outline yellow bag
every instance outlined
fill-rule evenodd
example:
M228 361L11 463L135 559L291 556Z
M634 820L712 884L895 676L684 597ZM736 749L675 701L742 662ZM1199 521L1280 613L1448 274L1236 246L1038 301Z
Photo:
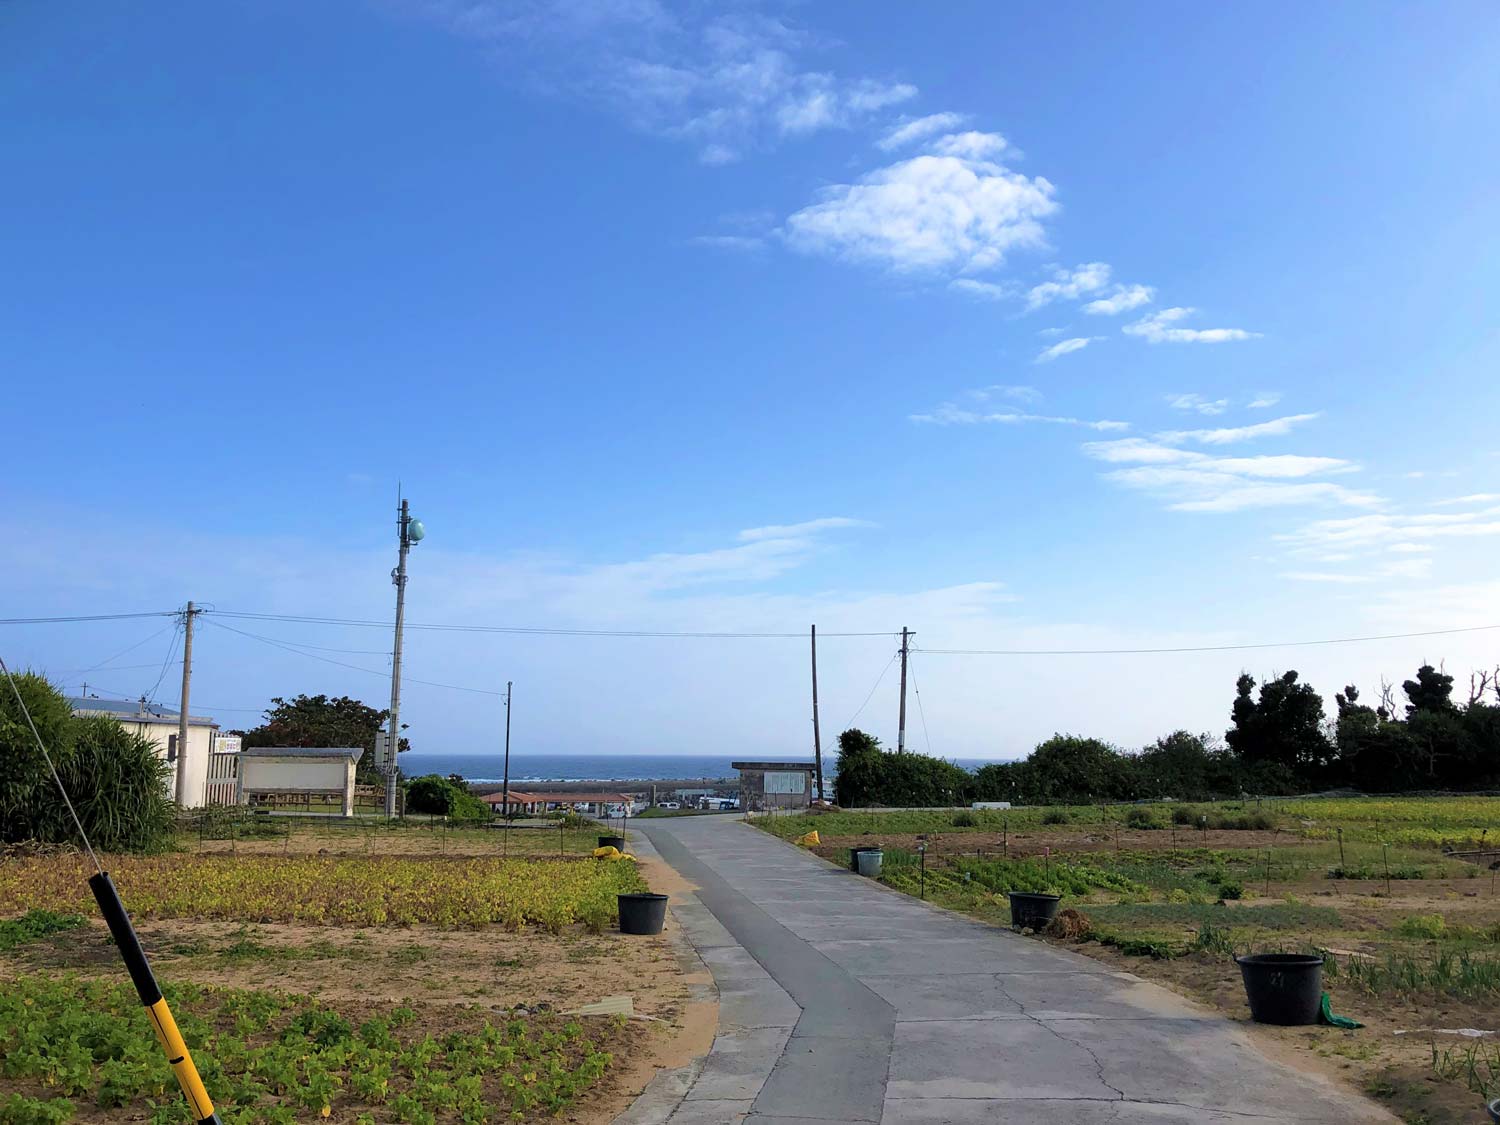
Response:
M821 842L817 830L812 830L797 838L795 842L797 845L806 847L819 846Z
M618 858L620 854L619 850L613 846L606 846L597 848L593 852L594 858L609 859Z

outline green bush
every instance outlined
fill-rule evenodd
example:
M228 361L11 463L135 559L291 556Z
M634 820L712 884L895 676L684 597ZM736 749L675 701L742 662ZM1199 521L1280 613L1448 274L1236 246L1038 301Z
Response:
M959 828L968 828L977 827L978 821L973 813L968 811L960 811L953 816L951 820L952 827Z
M1135 806L1126 811L1124 821L1127 827L1140 830L1154 830L1162 827L1153 810L1139 806Z
M1424 940L1438 940L1445 936L1447 929L1446 923L1441 914L1432 914L1409 916L1400 920L1395 928L1398 935L1406 938Z
M409 812L462 819L487 819L491 814L490 807L470 793L467 786L436 774L429 774L412 779L406 783L406 810Z
M1243 898L1243 888L1240 882L1226 879L1219 883L1218 888L1220 901L1238 900Z
M101 851L152 851L169 845L173 829L174 807L167 789L170 772L156 745L108 716L74 717L63 695L42 677L28 672L16 677L16 685L92 843ZM34 840L78 843L76 829L21 710L7 685L0 693L0 841Z
M1041 821L1042 825L1057 825L1069 823L1071 818L1067 811L1059 808L1049 809L1042 814Z

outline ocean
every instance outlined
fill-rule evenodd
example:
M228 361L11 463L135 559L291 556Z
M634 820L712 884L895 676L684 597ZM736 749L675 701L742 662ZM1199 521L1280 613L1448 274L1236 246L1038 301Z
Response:
M728 756L676 755L555 755L511 754L509 779L514 783L554 781L623 781L716 778L731 779L737 777ZM422 753L413 751L400 756L400 767L407 777L433 773L445 776L456 773L472 783L499 783L503 776L503 755ZM824 754L825 775L832 776L836 771L837 754ZM956 759L958 765L971 769L986 763L979 759Z

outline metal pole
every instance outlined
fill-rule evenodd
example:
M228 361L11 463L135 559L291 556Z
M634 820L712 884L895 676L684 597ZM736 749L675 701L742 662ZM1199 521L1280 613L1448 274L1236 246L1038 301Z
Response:
M816 644L816 627L814 623L811 627L812 712L817 790L817 797L820 801L825 799L823 781L818 702Z
M508 680L505 701L505 732L502 800L502 816L508 825L510 818L508 796L509 791L508 782L510 743L511 709L512 682Z
M181 696L177 745L175 799L179 807L185 807L188 799L187 761L189 704L192 658L193 620L197 612L193 602L189 601L185 612L184 641Z
M908 641L909 633L907 628L903 626L900 655L901 660L900 683L899 721L898 730L898 753L904 753L905 747L906 715L906 691L907 675Z
M391 576L397 589L393 652L388 754L386 764L385 812L388 818L396 816L397 778L397 764L400 736L399 712L400 708L400 684L404 615L404 594L407 578L407 559L410 543L407 530L410 522L408 501L401 499L398 517L398 566Z

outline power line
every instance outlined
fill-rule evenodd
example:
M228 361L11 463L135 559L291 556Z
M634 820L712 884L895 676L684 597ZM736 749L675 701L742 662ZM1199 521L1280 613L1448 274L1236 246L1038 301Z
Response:
M928 729L925 718L925 712L922 702L920 689L916 681L915 662L911 661L909 668L913 683L913 689L921 722L923 727L924 739L928 754L931 757L932 751Z
M1461 634L1500 629L1500 625L1480 626L1377 635L1293 641L1217 645L1146 648L1027 650L1017 649L960 649L922 648L918 651L933 655L1054 656L1103 655L1135 655L1235 651L1361 643Z
M844 729L849 729L867 706L874 696L885 676L889 671L891 667L899 658L899 653L893 655L883 668L870 692L853 716L844 724Z
M102 621L177 616L181 611L153 611L146 612L94 615L42 617L30 618L0 618L0 625L24 625Z
M159 636L173 626L165 626L101 662L90 667L76 670L78 674L84 674L104 668L135 649L140 647ZM113 670L122 670L155 666L154 663L143 665L127 666Z
M405 622L403 628L420 630L521 635L587 636L592 637L710 639L805 639L805 632L694 631L648 630L613 630L609 629L420 623ZM387 629L392 628L389 621L236 612L223 610L204 610L205 614L212 612L218 616L246 620L258 620ZM881 637L897 635L892 630L864 632L828 632L821 635L828 637Z
M295 654L345 668L387 678L389 674L386 670L371 669L308 652L291 644L210 620L206 622L219 628ZM502 698L505 693L491 690L424 680L411 677L403 677L406 682Z
M182 628L180 621L173 629L167 652L161 666L159 674L155 683L149 691L145 693L146 698L154 701L156 693L161 684L176 648L177 635Z

